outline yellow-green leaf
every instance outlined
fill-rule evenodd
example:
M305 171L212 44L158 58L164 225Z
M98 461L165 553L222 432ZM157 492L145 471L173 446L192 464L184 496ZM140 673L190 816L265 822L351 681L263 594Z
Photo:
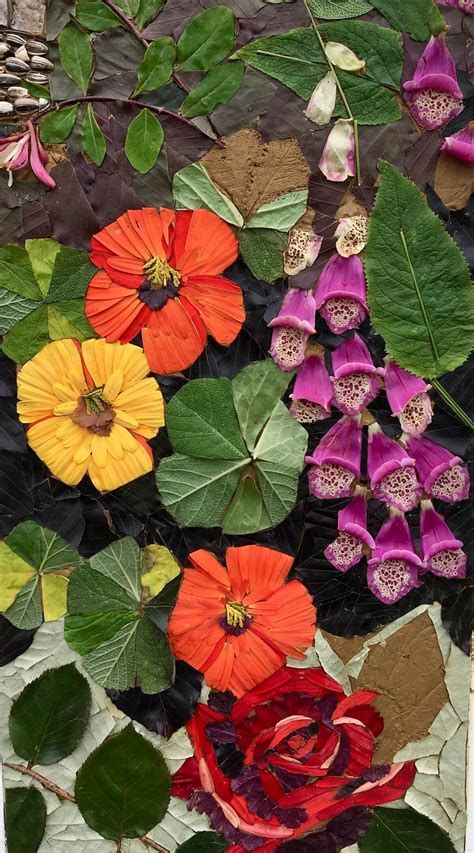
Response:
M167 583L180 574L180 568L173 555L166 547L158 545L149 545L144 548L144 559L143 564L145 570L141 577L141 581L142 587L148 588L151 597L158 595Z

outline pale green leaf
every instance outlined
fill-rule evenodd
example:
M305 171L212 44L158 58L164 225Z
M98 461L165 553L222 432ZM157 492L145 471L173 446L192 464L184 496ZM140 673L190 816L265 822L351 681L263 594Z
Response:
M147 173L155 164L161 149L164 139L164 133L160 123L150 110L144 108L133 120L130 124L127 133L125 143L125 153L130 163L136 171L142 174Z
M40 592L40 579L38 575L34 575L22 588L16 597L13 603L5 612L6 618L14 625L18 628L27 629L37 628L43 620L43 613Z
M137 669L136 650L136 633L140 624L138 619L134 618L109 639L102 642L94 650L83 656L82 660L85 668L90 675L97 683L106 688L124 690L134 686Z
M293 509L296 503L298 484L298 478L293 468L287 468L277 463L258 461L255 466L258 483L266 509L274 527L284 520Z
M177 47L177 58L180 71L206 71L219 63L230 51L234 45L235 37L234 31L235 21L233 13L227 8L222 6L217 6L206 10L192 19L183 32L179 39Z
M367 0L307 0L309 8L315 17L330 20L336 19L351 18L364 14L372 10L373 4Z
M190 118L211 113L218 105L227 103L238 91L243 81L244 69L243 63L236 61L220 65L210 70L193 90L188 94L180 108L181 113Z
M279 400L259 437L253 452L253 459L276 463L289 469L294 468L300 472L304 463L304 455L307 449L308 435L304 427L290 416L286 406Z
M43 296L47 295L49 288L56 259L61 247L55 240L49 239L34 239L25 241L25 246L34 275Z
M404 369L426 378L434 378L453 370L464 362L474 346L474 296L466 263L460 251L437 217L428 207L423 196L411 181L399 173L389 163L382 161L379 166L381 182L370 219L365 259L371 320L376 332L384 337L388 354Z
M242 229L239 234L239 249L244 262L255 277L268 283L272 283L284 275L283 260L283 252L286 247L287 235L278 231L267 229Z
M241 431L249 452L253 452L257 438L268 420L280 399L286 390L294 373L281 371L272 359L267 359L263 361L252 363L245 368L232 380L232 390L235 407Z
M113 543L90 558L90 565L93 570L111 579L133 599L139 601L141 592L140 577L141 556L139 547L132 537L128 536Z
M144 694L155 694L166 689L175 681L175 664L167 636L146 615L140 622L136 638L137 674L140 688Z
M82 141L84 152L95 165L100 166L104 159L106 152L106 143L105 138L98 124L91 104L88 104L84 118L82 128Z
M68 77L86 94L92 72L93 62L93 56L90 35L79 29L77 25L70 22L62 31L59 37L59 50L61 65Z
M245 535L271 527L272 523L267 511L253 472L242 476L222 522L223 533L230 534Z
M163 36L151 43L147 49L138 69L137 80L137 85L135 89L134 95L155 90L167 83L171 76L176 53L176 48L173 39L167 36Z
M265 228L283 231L290 229L303 214L306 210L308 194L308 189L284 194L269 202L261 206L253 215L246 224L246 228Z
M243 225L244 221L242 216L231 200L220 191L212 182L205 168L199 163L193 163L177 172L173 179L173 194L177 209L193 209L204 208L215 213L230 224L239 227Z
M445 29L446 23L441 14L439 8L434 0L386 0L371 0L372 5L389 21L391 25L402 32L406 32L413 38L420 41L429 40L430 36L437 36Z
M166 2L166 0L141 0L138 12L135 16L136 23L139 29L142 29L148 23L150 19L154 17Z
M140 4L140 0L115 0L115 3L118 8L122 10L127 17L132 18L136 15L139 9Z

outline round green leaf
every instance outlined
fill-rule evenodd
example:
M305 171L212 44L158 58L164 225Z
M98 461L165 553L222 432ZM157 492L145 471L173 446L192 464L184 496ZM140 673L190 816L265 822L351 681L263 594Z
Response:
M68 77L86 94L92 72L93 60L93 56L90 36L71 22L62 31L59 37L59 50L61 65Z
M8 788L5 792L5 810L8 853L36 853L43 838L46 822L47 813L46 806L43 796L37 788L31 787Z
M76 17L78 21L90 30L96 32L103 32L107 30L121 25L120 19L105 3L98 0L80 0L76 8Z
M78 109L78 103L50 113L41 121L40 128L41 140L46 143L56 144L65 141L72 131L76 120Z
M100 166L104 159L106 152L106 144L104 136L100 129L94 114L91 104L88 104L83 123L82 130L82 140L83 148L85 153L95 165Z
M194 835L178 847L176 853L224 853L228 845L228 841L212 831L201 831Z
M125 153L130 163L135 170L143 174L149 171L155 164L164 140L164 133L161 125L157 118L147 109L143 109L133 120L130 124L127 133L125 143Z
M455 853L455 849L450 839L436 824L432 823L429 819L410 808L402 810L378 807L374 809L374 815L367 834L358 841L361 853L418 853L423 850L432 853Z
M203 12L192 19L183 32L178 42L177 49L177 58L180 71L206 71L219 63L229 52L232 48L235 40L234 27L234 15L227 7L217 6Z
M171 780L169 771L161 754L130 725L121 732L109 738L91 754L78 772L76 779L75 794L78 806L86 823L103 837L109 839L136 838L145 834L163 818L169 801Z
M171 76L176 53L176 48L173 39L167 36L164 36L151 43L147 49L138 69L137 84L134 95L155 90L167 83Z
M13 747L17 755L33 764L48 765L56 762L68 755L76 748L83 736L89 720L91 697L89 686L85 678L78 672L72 663L59 668L48 670L25 688L13 704L9 720L9 731Z
M239 89L243 81L244 67L242 62L234 62L221 65L210 70L195 88L188 94L183 103L180 110L182 114L190 118L211 113L218 105L227 103Z

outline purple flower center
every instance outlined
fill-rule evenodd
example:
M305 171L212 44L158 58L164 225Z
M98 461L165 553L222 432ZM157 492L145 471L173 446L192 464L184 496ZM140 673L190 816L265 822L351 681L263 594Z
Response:
M309 483L311 492L314 496L322 499L331 498L348 497L351 492L351 488L354 478L354 474L347 469L341 466L331 464L319 465L312 466L309 473Z
M294 399L289 409L290 413L294 419L303 424L305 423L309 424L328 418L328 411L319 403L303 399Z
M405 467L401 467L384 477L374 489L374 495L380 499L385 501L391 506L400 509L405 512L411 510L417 505L421 492L421 488L418 482L414 467L409 466Z
M163 307L169 298L175 298L178 294L181 277L180 273L169 265L167 261L157 257L152 257L143 265L143 273L147 279L138 289L138 295L140 300L153 310L157 310Z
M381 598L388 603L393 603L398 600L411 585L411 575L407 563L401 559L388 559L379 563L375 569L373 575L373 579L374 585L380 594Z
M227 633L237 636L245 632L250 626L253 620L247 607L241 602L236 601L226 602L225 611L225 615L221 617L220 624Z
M466 469L460 465L455 465L442 473L436 480L431 489L431 496L453 503L465 498L467 476Z

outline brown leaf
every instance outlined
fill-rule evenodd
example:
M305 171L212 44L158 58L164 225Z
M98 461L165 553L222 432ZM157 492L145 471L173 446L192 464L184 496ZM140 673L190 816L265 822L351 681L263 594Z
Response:
M472 192L474 191L474 172L472 165L448 154L441 151L437 164L434 181L434 187L435 191L447 207L452 210L460 210L464 208L468 202Z
M246 220L264 204L273 200L284 193L305 189L308 184L310 168L297 141L293 139L285 139L263 142L259 133L250 129L243 129L223 140L224 148L213 147L201 161L213 182L226 194L230 197Z

